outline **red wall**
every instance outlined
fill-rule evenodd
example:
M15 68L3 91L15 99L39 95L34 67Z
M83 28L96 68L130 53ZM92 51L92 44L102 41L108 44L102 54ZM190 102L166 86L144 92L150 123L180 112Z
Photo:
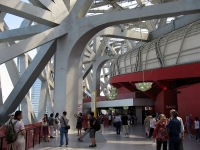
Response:
M200 110L199 112L200 106L200 84L195 84L186 87L177 89L178 93L177 95L178 103L178 108L179 116L182 117L184 122L185 122L185 114L186 112L190 114L193 120L194 120L195 117L199 117L200 120Z
M176 109L177 111L177 95L176 90L166 90L161 92L157 95L155 105L155 111L159 113L163 113L168 117L170 117L169 111L172 109Z
M133 92L131 92L127 89L125 87L121 87L117 89L118 93L118 94L131 93Z
M156 98L155 105L155 111L159 113L164 113L164 92L163 91L159 93Z

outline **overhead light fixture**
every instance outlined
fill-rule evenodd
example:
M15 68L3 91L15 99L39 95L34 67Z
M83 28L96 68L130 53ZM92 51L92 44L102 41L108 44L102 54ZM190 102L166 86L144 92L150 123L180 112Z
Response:
M117 95L117 89L115 87L111 87L110 94L107 95L107 96L109 100L113 100L116 99Z
M124 106L123 108L124 110L128 110L129 108L129 106Z
M135 83L136 88L141 91L143 91L143 92L148 90L151 89L153 83L151 82L144 82L144 71L142 66L142 78L143 82ZM142 41L142 36L141 29L141 25L140 28L140 33L141 43ZM141 18L139 18L139 22L141 23Z
M151 82L138 82L140 83L135 83L137 89L144 92L145 91L149 90L150 89L151 89L153 83Z

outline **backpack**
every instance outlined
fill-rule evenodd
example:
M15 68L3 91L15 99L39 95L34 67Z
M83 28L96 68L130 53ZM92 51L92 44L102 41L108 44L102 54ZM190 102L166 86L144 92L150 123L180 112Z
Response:
M5 134L5 139L8 145L9 144L10 144L16 141L18 137L18 133L20 132L20 130L17 134L14 128L14 125L19 121L14 121L16 122L12 123L12 118L9 123L6 127Z
M55 124L59 124L59 120L56 116L55 120Z
M101 127L100 128L100 123L99 122L96 118L93 124L93 127L95 131L99 131Z
M50 117L48 121L48 125L51 126L53 126L54 122L54 118Z

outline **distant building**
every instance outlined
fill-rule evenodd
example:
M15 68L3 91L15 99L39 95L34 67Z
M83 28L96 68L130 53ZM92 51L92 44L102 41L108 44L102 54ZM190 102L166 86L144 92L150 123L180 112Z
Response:
M31 101L34 113L35 113L36 117L38 117L38 113L39 103L40 97L41 85L42 83L40 79L37 79L33 85L31 89Z

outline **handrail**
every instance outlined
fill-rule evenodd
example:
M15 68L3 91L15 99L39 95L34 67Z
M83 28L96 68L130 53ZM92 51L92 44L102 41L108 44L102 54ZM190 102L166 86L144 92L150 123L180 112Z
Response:
M27 150L32 147L34 148L34 147L38 142L40 145L41 133L40 135L41 131L41 123L37 123L35 124L25 125L26 134L25 141L25 149ZM5 140L5 135L1 133L4 133L4 130L0 130L0 150L7 150L5 149L9 150L12 148L8 146Z

